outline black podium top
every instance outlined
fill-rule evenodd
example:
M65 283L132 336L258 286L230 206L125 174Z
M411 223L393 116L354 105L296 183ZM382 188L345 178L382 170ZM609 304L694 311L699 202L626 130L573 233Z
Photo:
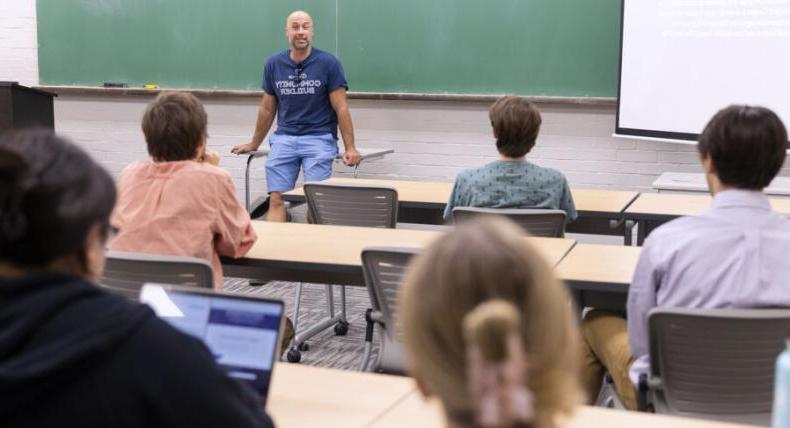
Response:
M53 98L57 95L48 92L20 85L16 82L2 81L0 85L0 132L14 129L37 128L54 129L54 113Z
M20 90L42 95L47 95L55 97L59 95L54 93L45 91L38 89L25 86L21 85L17 82L7 81L0 81L0 88L7 87L12 87L16 90Z

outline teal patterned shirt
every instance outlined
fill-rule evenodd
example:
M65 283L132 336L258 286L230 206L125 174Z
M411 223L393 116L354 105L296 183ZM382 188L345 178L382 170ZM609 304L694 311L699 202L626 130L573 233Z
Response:
M569 186L563 174L556 170L542 167L525 161L498 160L477 169L464 171L457 177L444 214L445 220L450 221L454 207L463 206L497 208L526 208L559 209L566 211L568 222L575 220L577 215Z

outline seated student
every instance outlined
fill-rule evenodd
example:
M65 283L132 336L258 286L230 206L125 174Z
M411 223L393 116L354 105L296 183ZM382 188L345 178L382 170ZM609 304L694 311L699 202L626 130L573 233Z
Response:
M249 215L236 198L234 185L228 173L217 166L219 159L215 153L206 150L207 126L207 115L202 105L196 97L188 93L167 92L160 94L147 108L142 119L142 127L151 159L134 163L125 168L118 179L118 203L112 217L112 224L120 229L109 249L119 251L197 257L211 262L214 270L214 289L222 289L222 268L219 256L241 257L250 249L256 239Z
M444 213L445 220L451 220L453 207L525 208L560 209L566 211L566 222L575 220L577 215L570 189L563 174L553 169L541 167L526 160L526 156L534 146L541 123L541 116L533 104L521 97L505 96L496 101L490 108L489 115L500 159L475 170L467 170L458 175Z
M400 303L400 315L407 370L415 379L423 395L439 397L443 405L449 426L458 427L530 426L536 428L555 427L559 416L570 413L581 398L578 382L578 336L565 287L551 272L551 268L523 238L519 228L504 219L475 219L438 239L414 260L404 280Z
M226 376L216 364L209 350L199 341L181 333L156 317L150 309L99 289L94 283L103 270L105 242L111 232L109 219L116 197L113 179L77 147L44 130L3 136L0 140L0 415L3 427L36 427L70 425L88 427L111 426L161 426L176 427L215 426L269 427L273 426L251 389Z
M591 311L584 319L582 329L585 342L583 353L583 379L590 401L597 395L605 367L612 376L616 390L626 406L632 409L636 407L634 384L638 385L639 375L649 373L648 312L656 307L711 308L737 308L790 306L790 293L787 285L790 269L786 256L790 243L790 220L774 211L762 191L778 173L783 164L788 136L784 126L775 113L763 107L731 106L718 112L704 129L697 146L710 190L714 197L710 208L702 214L674 220L654 230L645 241L629 292L627 308L627 321L616 315L601 311Z

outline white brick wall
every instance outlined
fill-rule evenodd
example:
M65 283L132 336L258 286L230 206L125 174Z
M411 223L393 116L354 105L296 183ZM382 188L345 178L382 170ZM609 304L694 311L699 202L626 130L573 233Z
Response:
M451 181L462 169L475 167L496 159L497 155L491 134L486 104L479 103L352 100L351 107L358 144L362 147L391 147L396 152L383 160L362 164L359 176L368 177ZM573 186L649 190L653 181L661 172L701 172L694 146L612 138L615 117L613 108L558 105L541 105L543 128L536 147L529 157L533 162L562 170ZM116 175L131 161L147 157L139 123L143 110L150 97L89 97L61 96L55 100L56 130L73 139ZM35 13L35 0L1 0L0 5L0 80L15 80L29 85L38 83ZM252 132L258 100L250 98L205 99L209 117L209 146L223 154L222 165L232 174L241 199L245 159L229 154L230 147L247 141ZM256 160L253 165L253 198L264 194L263 160ZM337 166L336 174L350 175L350 168ZM781 175L790 176L790 169L785 168Z
M33 85L38 84L37 40L36 13L36 0L1 0L0 5L0 81L16 81L26 85Z

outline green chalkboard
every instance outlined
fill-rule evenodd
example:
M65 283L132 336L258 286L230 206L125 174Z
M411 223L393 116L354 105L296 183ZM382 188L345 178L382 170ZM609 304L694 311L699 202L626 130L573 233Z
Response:
M515 93L535 96L608 97L616 96L618 63L620 0L300 0L37 0L40 82L47 85L97 85L114 80L136 86L152 82L164 87L193 88L258 89L263 62L270 53L288 48L283 32L285 16L292 10L305 9L314 16L316 32L314 45L338 55L344 66L352 91L481 94Z

